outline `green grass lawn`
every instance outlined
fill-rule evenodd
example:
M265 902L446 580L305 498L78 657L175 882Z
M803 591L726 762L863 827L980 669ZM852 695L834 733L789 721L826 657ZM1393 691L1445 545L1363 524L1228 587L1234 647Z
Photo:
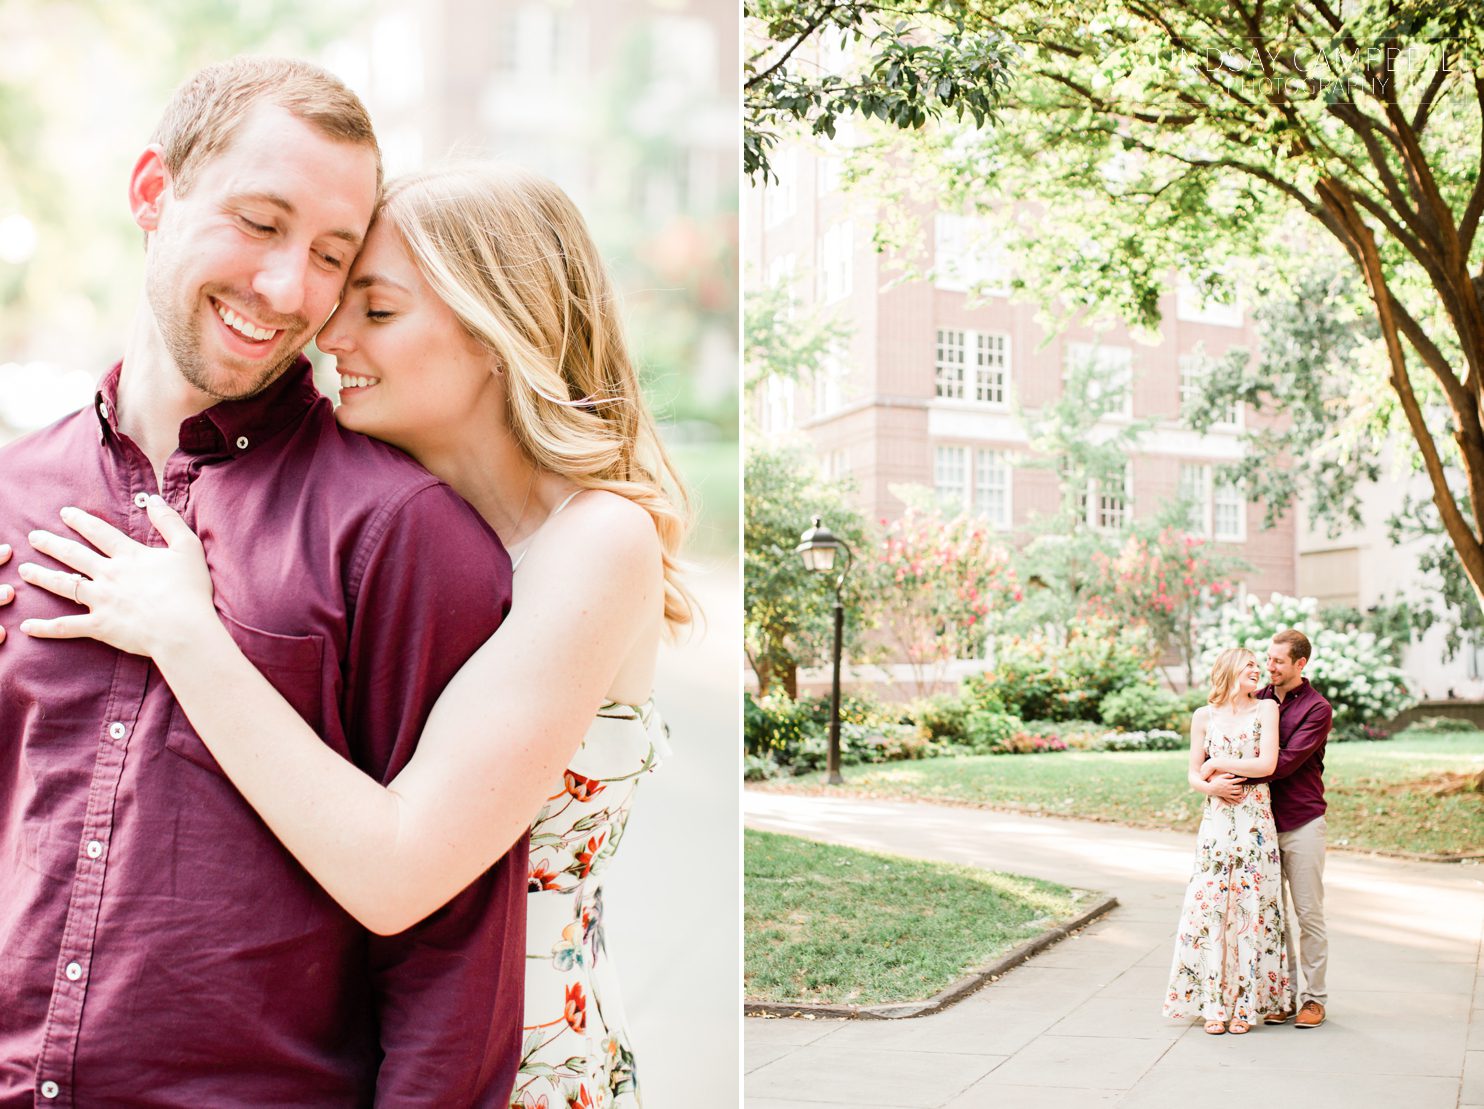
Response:
M956 802L1153 827L1194 831L1203 799L1186 782L1187 752L1070 752L1035 755L1006 755L891 763L846 768L844 790L876 797ZM1477 793L1436 794L1432 789L1444 776L1484 770L1484 732L1428 735L1404 731L1390 741L1332 744L1324 753L1329 844L1371 850L1450 854L1484 854L1484 795ZM768 783L764 788L812 792L823 788L821 773Z
M1059 923L1075 918L1092 904L1092 895L1043 881L951 864L907 859L748 830L744 840L745 994L748 1000L868 1005L928 999L971 970Z

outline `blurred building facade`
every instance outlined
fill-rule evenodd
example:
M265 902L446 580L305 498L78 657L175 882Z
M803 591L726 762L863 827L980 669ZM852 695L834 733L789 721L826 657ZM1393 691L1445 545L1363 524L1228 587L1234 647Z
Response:
M495 158L539 171L563 186L586 214L636 313L635 327L675 326L675 313L651 302L681 296L695 309L683 326L699 325L684 368L702 404L724 403L737 387L735 249L738 182L738 12L731 0L609 0L601 4L567 0L378 0L374 17L326 51L324 61L363 96L377 126L389 176L454 158ZM650 337L635 336L642 351Z
M308 57L336 73L363 97L376 124L389 176L456 157L493 157L529 166L554 178L581 207L615 275L638 356L660 418L709 419L717 433L734 436L737 384L738 12L729 0L332 0L323 11L293 19L287 0L259 0L228 32L218 29L205 6L175 17L133 0L120 0L107 20L87 5L60 5L53 14L0 1L0 100L16 100L0 134L0 442L88 402L94 381L120 352L143 274L138 232L129 221L124 194L128 171L175 83L201 64L239 51Z
M1298 532L1298 589L1301 595L1316 597L1322 606L1344 606L1362 612L1414 599L1431 609L1430 599L1441 593L1441 581L1421 569L1419 558L1428 544L1425 540L1393 542L1387 520L1401 511L1405 500L1426 501L1432 496L1426 475L1410 474L1403 478L1369 483L1361 490L1362 524L1330 534L1327 528L1311 526L1305 517ZM1484 702L1484 645L1477 636L1465 636L1460 647L1450 655L1445 628L1436 624L1402 650L1402 667L1425 702L1464 700ZM1402 452L1392 451L1394 464Z
M943 503L979 513L1012 541L1026 538L1035 519L1055 516L1062 498L1056 469L1026 465L1032 454L1026 424L1061 394L1067 366L1090 362L1102 367L1123 398L1094 434L1152 420L1130 454L1124 480L1089 489L1082 501L1088 527L1112 532L1150 517L1182 493L1196 504L1188 528L1250 564L1238 582L1248 593L1295 592L1297 561L1293 515L1264 528L1262 508L1239 488L1216 480L1216 468L1241 456L1240 432L1263 417L1234 408L1207 434L1196 434L1181 422L1182 403L1198 385L1201 352L1214 359L1234 348L1256 349L1251 317L1237 305L1207 304L1187 285L1164 298L1162 340L1151 346L1120 326L1101 330L1073 321L1051 335L1037 320L1038 308L1007 295L1013 260L998 254L975 219L927 207L918 213L933 277L906 281L871 241L875 215L862 197L841 191L838 159L794 143L774 160L780 181L748 191L743 267L752 286L789 284L801 312L830 312L852 329L848 344L813 381L768 380L755 393L751 414L763 437L803 436L816 452L825 475L853 477L862 509L874 519L896 519L906 506L891 490L897 483L929 487Z

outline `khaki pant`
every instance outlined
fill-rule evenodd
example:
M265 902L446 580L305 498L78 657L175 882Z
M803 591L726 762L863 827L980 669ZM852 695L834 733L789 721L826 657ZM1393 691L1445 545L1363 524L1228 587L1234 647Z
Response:
M1297 828L1278 834L1283 882L1288 895L1288 911L1285 918L1285 933L1290 977L1300 1006L1309 999L1327 1005L1326 974L1328 946L1323 909L1323 877L1326 843L1326 821L1321 816ZM1298 969L1301 965L1303 973L1304 991L1298 991ZM1295 957L1295 932L1297 934L1301 960Z

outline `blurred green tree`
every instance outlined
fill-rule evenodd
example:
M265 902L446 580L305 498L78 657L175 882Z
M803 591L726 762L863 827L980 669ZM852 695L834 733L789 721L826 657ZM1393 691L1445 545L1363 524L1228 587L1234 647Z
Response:
M866 522L850 505L848 484L820 479L813 459L803 449L753 446L746 451L744 471L744 628L746 652L762 695L777 687L796 697L798 667L828 659L832 650L834 593L821 575L806 570L795 548L815 516L852 547L856 562L864 565L871 555ZM859 565L846 579L843 599L846 607L845 654L850 657L870 625L871 576Z

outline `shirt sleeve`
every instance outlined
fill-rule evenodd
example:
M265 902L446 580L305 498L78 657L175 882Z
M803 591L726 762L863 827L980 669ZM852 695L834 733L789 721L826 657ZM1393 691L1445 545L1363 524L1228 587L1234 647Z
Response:
M380 533L369 538L354 600L354 615L346 659L345 718L358 763L384 783L390 781L411 757L426 719L442 688L468 657L492 634L509 608L511 575L508 557L482 520L445 485L422 487L382 519ZM524 836L500 862L436 913L395 937L368 936L369 982L383 1056L375 1089L377 1106L506 1105L519 1061L523 985L527 844Z
M1280 749L1277 763L1272 774L1265 778L1249 779L1255 784L1285 778L1299 770L1325 743L1332 725L1332 709L1326 700L1318 699L1291 734L1287 744Z

